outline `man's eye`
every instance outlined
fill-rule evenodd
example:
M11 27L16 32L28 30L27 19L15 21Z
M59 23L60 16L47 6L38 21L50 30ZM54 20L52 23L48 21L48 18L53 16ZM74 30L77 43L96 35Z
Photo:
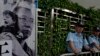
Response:
M25 18L21 18L19 19L26 20L26 18Z
M30 20L30 22L33 22L33 20Z
M30 18L30 21L33 22L33 18Z

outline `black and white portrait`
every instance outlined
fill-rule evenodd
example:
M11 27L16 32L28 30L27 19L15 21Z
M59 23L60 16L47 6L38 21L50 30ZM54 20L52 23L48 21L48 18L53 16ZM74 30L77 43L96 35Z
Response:
M0 20L0 24L1 22L0 27L0 41L2 40L6 42L5 40L9 40L13 43L7 44L9 45L11 44L12 46L11 51L12 49L12 53L8 50L8 53L12 54L11 55L12 56L35 56L36 52L35 45L35 35L36 37L35 32L36 32L35 29L36 11L35 7L36 9L34 2L34 0L3 0L1 1L0 1L2 8L0 6L1 11L0 12L0 17L1 15ZM1 55L3 56L2 51L1 49L0 52L1 50L0 55Z

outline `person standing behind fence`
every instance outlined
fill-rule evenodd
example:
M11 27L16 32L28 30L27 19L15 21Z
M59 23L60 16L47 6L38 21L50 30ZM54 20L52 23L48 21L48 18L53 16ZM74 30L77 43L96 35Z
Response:
M100 28L98 27L93 27L93 29L92 33L89 37L88 39L90 47L91 47L95 52L100 50L100 45L99 40Z
M81 22L77 22L77 24L75 26L75 32L69 32L66 40L68 44L67 52L68 50L69 53L73 53L72 52L76 54L80 54L78 53L82 52L83 44L86 49L89 49L88 43L86 39L82 37L84 36L83 35L82 32L84 28L84 24ZM84 42L85 43L83 43L83 42Z

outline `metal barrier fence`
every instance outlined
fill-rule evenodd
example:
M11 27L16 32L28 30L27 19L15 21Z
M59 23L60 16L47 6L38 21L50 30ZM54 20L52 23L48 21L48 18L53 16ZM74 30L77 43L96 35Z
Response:
M76 55L73 53L66 53L59 56L100 56L100 51L92 53L90 52L82 52L78 55Z

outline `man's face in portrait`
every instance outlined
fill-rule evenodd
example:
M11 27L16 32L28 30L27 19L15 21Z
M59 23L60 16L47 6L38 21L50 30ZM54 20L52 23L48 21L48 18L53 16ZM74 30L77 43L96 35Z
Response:
M18 11L17 12L18 17L19 17L18 21L19 25L18 23L20 31L25 35L23 36L29 37L31 34L32 29L33 25L33 20L31 10L26 8L20 7Z

